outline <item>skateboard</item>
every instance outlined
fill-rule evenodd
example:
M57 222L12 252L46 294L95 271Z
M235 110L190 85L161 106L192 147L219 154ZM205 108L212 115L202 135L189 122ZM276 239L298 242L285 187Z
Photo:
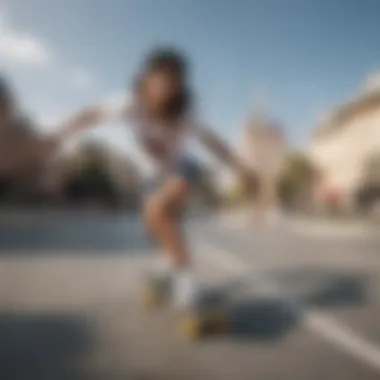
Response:
M193 309L188 311L181 315L180 328L180 333L183 338L189 341L196 341L208 337L223 334L227 334L230 328L230 315L226 300L222 296L208 293L203 293L197 305Z
M211 290L203 290L192 307L187 310L175 311L176 316L179 318L179 332L181 337L188 341L193 341L200 340L207 337L228 333L230 325L230 314L227 305L227 299L225 294ZM169 304L171 294L170 289L170 282L167 280L150 279L143 287L140 294L140 304L145 311L152 311Z

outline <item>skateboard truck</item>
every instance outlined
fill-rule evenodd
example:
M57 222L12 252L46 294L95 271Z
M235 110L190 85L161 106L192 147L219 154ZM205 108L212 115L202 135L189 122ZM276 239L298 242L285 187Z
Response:
M227 333L229 329L230 319L225 298L221 294L211 293L203 293L201 297L193 308L193 309L184 315L181 324L181 335L187 340L193 341L201 339L205 337Z

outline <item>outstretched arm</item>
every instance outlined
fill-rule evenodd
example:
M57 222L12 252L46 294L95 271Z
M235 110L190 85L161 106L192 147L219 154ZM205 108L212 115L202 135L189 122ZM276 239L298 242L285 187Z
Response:
M73 137L78 133L83 132L107 120L114 119L121 119L123 115L126 115L130 107L126 102L125 99L118 99L95 106L85 108L77 112L62 123L61 123L57 129L59 131L54 133L49 136L41 137L34 139L33 143L26 144L23 149L19 149L20 151L17 157L17 162L26 162L28 157L33 157L37 159L45 160L52 159L62 145L67 140Z
M96 106L83 109L72 116L60 125L59 131L57 135L62 142L72 137L78 133L83 132L93 127L94 127L108 119L109 115L109 110L103 106Z
M198 136L201 143L205 147L222 162L232 168L232 169L239 170L243 168L243 166L241 162L231 150L228 146L219 136L209 129L203 128L198 132Z
M198 131L198 136L201 143L214 155L222 162L228 166L233 170L247 182L256 189L258 185L258 181L256 173L251 169L247 168L237 156L238 155L234 154L227 144L216 134L208 128L203 128Z
M62 142L72 137L78 133L83 132L104 122L110 120L120 120L123 116L127 116L132 106L129 99L121 98L117 99L113 99L97 105L85 108L76 113L60 125L58 135L57 135Z
M64 142L75 134L101 122L105 115L103 109L99 107L92 107L81 111L76 114L60 125L58 132L51 134L48 136L35 136L31 137L20 136L13 145L12 154L7 160L7 164L8 170L14 171L21 170L21 168L29 165L31 161L40 160L51 160Z

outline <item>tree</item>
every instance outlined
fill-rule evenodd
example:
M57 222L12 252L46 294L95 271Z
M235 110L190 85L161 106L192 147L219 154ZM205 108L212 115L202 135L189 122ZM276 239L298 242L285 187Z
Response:
M317 169L307 156L301 153L296 152L291 154L287 157L285 166L279 178L278 185L279 197L283 205L287 207L291 207L298 206L300 202L305 203L310 203L313 187L320 174Z
M106 150L100 145L93 143L89 143L83 147L77 156L73 161L77 164L73 171L68 176L68 178L64 187L68 198L78 202L96 199L97 201L116 202L118 197L117 190L106 166Z
M227 197L227 203L232 206L238 205L239 204L246 200L246 195L247 195L243 185L242 185L241 181L235 180L230 186L228 190Z

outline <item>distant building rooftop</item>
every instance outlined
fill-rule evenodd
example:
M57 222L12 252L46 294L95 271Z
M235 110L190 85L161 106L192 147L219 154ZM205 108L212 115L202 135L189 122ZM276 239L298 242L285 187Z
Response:
M380 108L380 73L377 73L368 77L363 86L362 89L356 97L344 104L334 109L329 115L324 122L317 126L312 136L313 140L327 136L331 132L335 131L344 126L347 121L361 113L365 113L374 109Z

